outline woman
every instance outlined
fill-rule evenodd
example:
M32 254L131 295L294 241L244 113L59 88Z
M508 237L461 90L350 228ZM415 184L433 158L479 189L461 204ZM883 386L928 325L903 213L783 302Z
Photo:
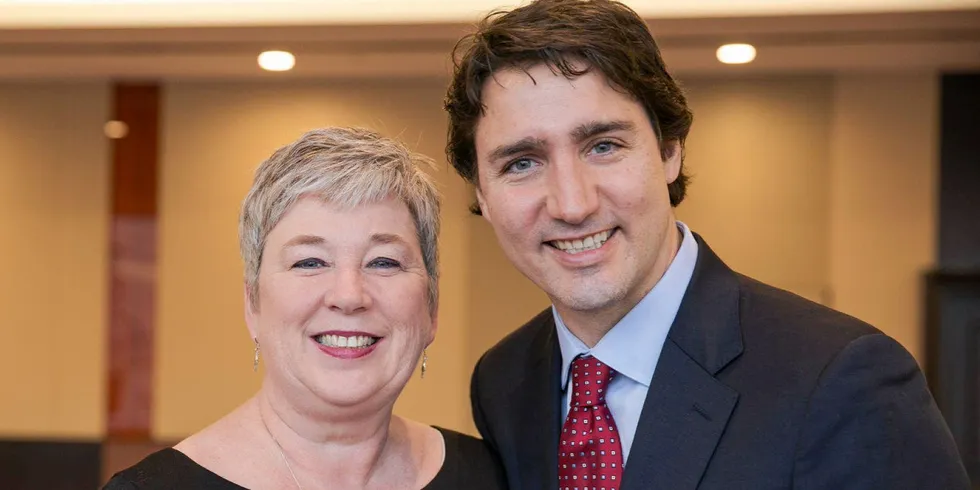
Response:
M402 145L365 130L333 128L314 131L278 151L260 166L242 208L240 242L245 265L245 318L255 345L255 366L262 357L267 371L260 391L249 401L210 427L114 476L105 489L428 489L503 489L502 476L493 456L479 440L449 430L437 429L392 415L392 407L436 333L439 203L435 188L419 166L427 161Z

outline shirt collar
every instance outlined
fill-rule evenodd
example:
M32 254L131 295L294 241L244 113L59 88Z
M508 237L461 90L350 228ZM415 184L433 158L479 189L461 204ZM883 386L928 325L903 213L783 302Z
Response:
M687 225L677 220L677 227L684 234L677 253L660 281L591 349L566 328L556 309L552 306L562 358L561 387L565 390L571 362L579 355L590 354L608 365L617 372L647 387L652 379L662 348L692 276L698 255L698 245Z

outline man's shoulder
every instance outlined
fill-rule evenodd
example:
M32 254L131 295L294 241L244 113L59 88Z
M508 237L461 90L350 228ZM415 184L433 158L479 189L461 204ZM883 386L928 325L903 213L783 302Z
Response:
M754 349L775 350L791 353L798 362L809 358L819 363L828 361L854 340L869 335L881 335L881 331L866 322L827 306L812 301L795 294L739 274L740 291L739 320L747 353Z
M517 373L522 372L528 364L548 353L544 349L553 349L552 341L555 327L552 309L549 307L506 336L485 352L479 361L477 367L478 375L480 370L491 370L495 372L510 371Z

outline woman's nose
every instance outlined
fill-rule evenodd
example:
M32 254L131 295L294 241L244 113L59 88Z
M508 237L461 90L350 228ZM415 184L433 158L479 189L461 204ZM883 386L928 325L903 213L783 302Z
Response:
M330 309L347 314L352 314L370 308L372 300L365 287L363 274L360 269L351 268L336 271L333 286L325 295L325 301Z

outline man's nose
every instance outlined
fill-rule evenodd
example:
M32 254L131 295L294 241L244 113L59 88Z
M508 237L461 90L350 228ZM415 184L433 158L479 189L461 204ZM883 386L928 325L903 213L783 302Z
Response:
M565 161L560 161L551 166L549 174L549 194L547 204L548 211L551 217L572 224L580 224L597 211L598 205L598 196L593 173L586 163L572 159Z

